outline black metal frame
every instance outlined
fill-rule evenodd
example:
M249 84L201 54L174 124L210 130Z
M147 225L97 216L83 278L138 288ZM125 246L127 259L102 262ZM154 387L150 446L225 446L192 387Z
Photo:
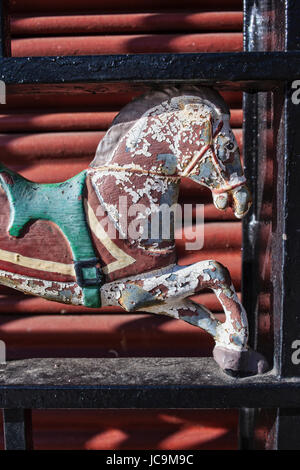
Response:
M1 61L0 77L9 86L17 85L21 93L28 84L26 91L35 90L34 85L48 85L48 92L53 87L55 94L60 88L64 94L70 84L76 85L80 94L83 90L90 91L96 86L96 92L106 92L106 86L116 83L135 88L137 84L141 86L158 86L162 84L191 83L198 83L254 91L268 89L272 89L277 86L277 82L288 80L292 77L300 79L300 56L297 51L281 52L283 51L269 52L255 52L215 53L145 54L50 57L26 57L14 58L4 57Z
M250 325L252 346L257 348L266 355L273 366L274 374L282 380L290 378L296 381L300 379L300 364L294 364L292 360L293 351L292 346L294 340L300 339L300 314L299 310L300 292L300 224L296 217L300 212L300 197L298 186L300 179L300 140L295 129L300 121L300 108L292 102L292 82L297 78L288 74L284 81L278 83L273 93L265 92L244 95L244 157L248 179L252 182L254 199L253 209L250 218L244 223L243 264L243 299L250 321ZM291 1L263 0L259 2L250 0L245 2L244 21L244 49L250 52L272 50L277 54L299 53L298 20L300 16L300 2ZM300 425L299 408L287 410L285 406L276 408L270 407L267 400L267 408L246 409L241 412L241 429L251 430L243 441L244 448L268 449L300 449L300 441L299 437ZM260 313L261 298L267 291L270 296L270 310L267 316ZM262 174L266 167L273 181L272 195ZM262 264L270 262L271 268L270 276L262 281ZM267 205L272 203L272 214L268 214Z
M104 92L116 87L120 90L155 87L161 84L196 83L244 90L244 159L248 178L252 186L254 201L252 212L244 223L243 262L243 299L250 321L252 345L265 354L273 366L272 371L262 376L234 380L220 372L212 359L175 358L78 359L37 359L9 362L0 368L0 407L4 408L4 428L6 449L25 449L31 446L30 409L54 408L240 408L240 448L245 449L300 449L300 365L291 363L292 342L300 337L300 194L298 186L300 179L300 109L291 102L291 81L300 78L299 2L292 0L245 0L244 36L245 42L244 53L188 54L150 54L114 56L9 58L6 36L6 26L4 2L0 2L2 40L1 44L0 77L7 85L8 92L31 93L38 88L48 92ZM266 164L271 162L273 177L273 201L265 200L266 188L261 173ZM260 300L265 291L270 293L270 311L266 314L259 313ZM272 273L261 283L261 256L267 263L269 254ZM271 217L265 215L268 202L272 202L273 211ZM267 138L272 135L272 146Z

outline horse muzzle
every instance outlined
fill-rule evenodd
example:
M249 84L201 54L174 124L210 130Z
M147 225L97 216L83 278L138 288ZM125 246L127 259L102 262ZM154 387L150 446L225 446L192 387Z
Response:
M250 191L246 184L244 184L234 189L230 189L221 193L213 193L213 199L215 207L220 210L225 210L230 204L236 217L240 219L246 215L250 208L252 203L252 199Z

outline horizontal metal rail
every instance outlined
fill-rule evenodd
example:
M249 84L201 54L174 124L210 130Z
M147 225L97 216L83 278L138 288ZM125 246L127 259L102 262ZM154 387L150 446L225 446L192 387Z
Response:
M272 89L278 81L290 81L294 79L300 79L300 50L289 52L256 52L157 54L103 55L95 56L84 56L34 57L2 58L0 62L0 78L8 85L38 85L45 84L60 85L84 83L125 83L151 85L159 84L192 83L234 85L239 89L254 90Z
M212 358L115 358L81 359L32 359L9 362L0 368L0 408L46 409L65 408L189 408L209 408L300 407L300 379L278 379L272 373L240 379L236 379L226 375L221 371Z

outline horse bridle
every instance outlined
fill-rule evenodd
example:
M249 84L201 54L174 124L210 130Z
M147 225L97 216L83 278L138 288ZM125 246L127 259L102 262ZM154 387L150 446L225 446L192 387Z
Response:
M187 166L184 170L181 175L168 175L160 173L150 170L145 170L141 168L124 167L117 165L106 166L91 168L94 170L101 170L105 171L109 170L116 171L126 171L134 173L141 173L146 175L150 175L162 177L172 179L178 180L182 177L190 177L192 171L195 167L205 156L210 149L212 154L213 159L213 163L219 175L224 183L225 183L224 177L222 175L222 169L215 152L213 143L222 130L224 124L222 120L221 120L218 125L210 140L210 143L204 146L201 151ZM239 182L234 185L229 186L225 184L225 185L216 189L211 189L212 192L216 194L222 193L226 191L234 189L245 184L247 178L243 177ZM211 122L209 124L211 127Z
M185 169L182 175L183 176L189 177L192 171L195 167L205 156L209 150L211 151L213 163L224 184L225 181L222 175L222 169L218 159L216 155L213 143L214 141L220 133L222 129L224 124L222 120L221 120L211 138L210 143L203 147L203 148L199 155L193 159L190 163ZM240 181L234 185L229 186L225 184L225 185L216 189L211 189L212 193L218 194L226 191L231 190L243 185L246 181L245 177Z

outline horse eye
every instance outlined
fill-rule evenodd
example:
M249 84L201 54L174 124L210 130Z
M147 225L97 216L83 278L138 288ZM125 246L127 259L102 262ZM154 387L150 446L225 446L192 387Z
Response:
M233 150L234 146L235 145L231 142L230 141L227 145L226 143L226 148L229 150Z

